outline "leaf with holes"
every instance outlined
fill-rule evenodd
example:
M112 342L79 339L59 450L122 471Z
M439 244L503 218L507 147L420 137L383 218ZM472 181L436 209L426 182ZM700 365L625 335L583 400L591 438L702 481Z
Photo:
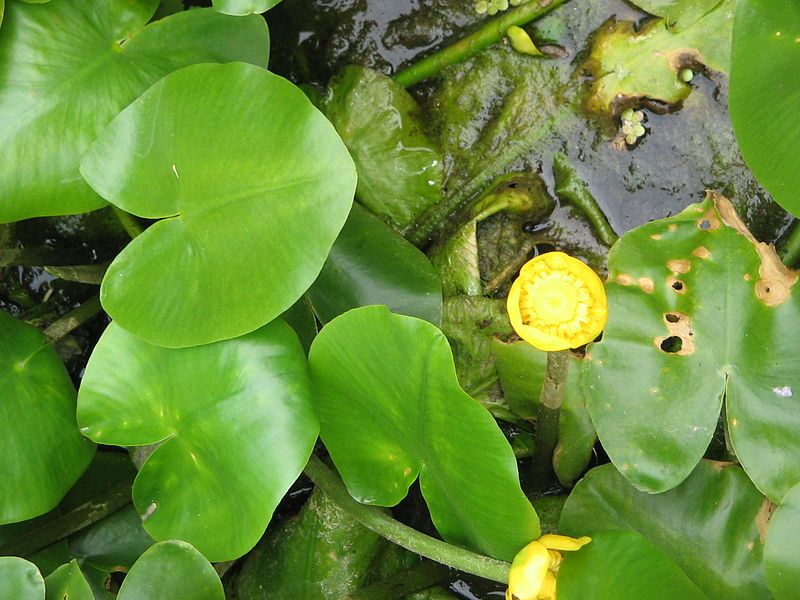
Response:
M458 386L451 350L443 333L426 321L390 313L384 306L370 306L349 311L326 325L313 343L309 358L315 403L320 420L322 438L351 494L362 503L392 507L403 499L417 476L436 528L447 541L510 561L518 550L540 534L537 515L521 490L514 453L490 413Z
M235 559L252 548L264 531L278 503L304 467L317 436L318 424L312 411L304 352L294 332L280 319L250 334L236 339L185 349L167 349L149 345L112 323L100 339L88 363L79 394L78 419L85 434L100 443L133 446L162 443L143 465L133 485L133 500L148 533L157 539L185 539L214 561Z
M739 145L747 164L780 205L796 216L800 215L800 155L797 151L797 142L800 137L800 121L795 117L800 100L800 91L795 74L800 72L800 4L792 0L736 0L730 91L730 112Z
M81 179L78 167L81 156L105 125L121 110L165 74L194 63L245 61L266 67L270 39L262 18L254 16L242 19L221 15L211 9L186 10L146 26L159 4L156 0L61 0L44 4L27 4L13 0L8 4L0 35L0 142L4 154L0 166L0 223L38 216L78 213L101 207L106 203Z
M730 63L731 33L733 23L732 0L724 0L719 6L677 34L671 32L666 21L659 19L646 24L637 32L635 22L611 20L601 28L594 42L586 64L594 78L590 93L586 100L587 107L594 112L616 113L621 108L645 99L674 105L685 99L693 88L678 75L682 69L701 66L717 71L728 72Z
M53 509L88 466L95 451L94 445L80 435L75 418L76 395L73 385L62 362L44 335L35 328L0 311L0 438L3 442L0 463L0 523L10 523L35 517Z
M168 597L183 600L225 600L225 596L220 578L212 565L191 545L181 541L166 541L154 545L140 557L127 575L118 594L118 600L163 600Z
M350 210L356 181L355 167L335 130L299 89L281 77L248 64L238 63L225 65L193 65L165 77L118 115L84 155L80 170L91 186L112 203L141 217L162 219L135 238L111 264L100 287L103 307L119 325L151 343L169 347L185 347L236 337L257 329L291 307L316 278Z
M758 489L777 502L800 478L800 413L797 409L797 395L800 391L800 371L797 367L796 349L800 339L800 295L794 290L799 275L783 266L772 247L756 241L740 220L728 199L711 193L704 202L692 205L675 217L646 224L624 235L609 253L609 317L602 341L590 346L584 372L584 388L590 413L604 448L620 472L639 489L655 493L673 488L686 478L703 455L714 433L724 398L731 442L738 458Z
M703 460L680 486L662 494L651 494L636 490L610 464L593 469L577 484L563 508L559 530L568 535L588 535L611 530L631 530L637 532L672 559L696 586L713 598L724 598L728 600L746 600L769 597L764 578L763 552L766 529L772 504L761 495L738 465Z

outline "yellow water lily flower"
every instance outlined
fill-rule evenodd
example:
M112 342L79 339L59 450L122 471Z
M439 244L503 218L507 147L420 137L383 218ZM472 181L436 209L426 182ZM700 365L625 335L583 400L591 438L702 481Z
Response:
M604 328L607 318L607 304L605 290L602 282L595 272L583 262L562 252L550 252L535 257L523 266L508 295L507 308L512 327L520 337L537 348L547 351L556 351L579 347L595 339Z
M556 575L563 559L562 552L567 551L574 551L589 543L591 538L584 536L576 539L571 537L553 534L546 534L526 546L518 552L513 561L509 573L508 588L506 592L506 600L556 600Z

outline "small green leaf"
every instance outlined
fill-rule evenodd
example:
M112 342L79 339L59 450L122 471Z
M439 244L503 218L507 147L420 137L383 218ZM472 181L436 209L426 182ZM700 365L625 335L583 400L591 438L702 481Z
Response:
M318 425L311 409L305 357L296 336L283 321L278 320L244 337L208 345L176 350L149 345L112 323L100 339L88 363L79 394L78 419L86 435L100 443L133 446L163 442L142 466L133 487L133 500L148 533L157 539L182 538L192 543L211 560L231 560L248 552L262 535L277 504L300 473L316 440Z
M528 419L535 419L537 414L537 408L546 371L547 353L536 348L527 342L519 341L508 343L502 341L496 337L492 337L490 341L491 352L495 359L496 366L503 392L503 399L512 413L521 418Z
M446 540L495 557L510 560L520 548L539 535L539 525L535 512L521 490L513 452L491 415L458 386L451 351L443 334L431 324L416 318L391 314L385 307L375 306L351 310L325 326L315 340L309 358L315 401L321 424L321 436L352 496L363 503L390 507L400 502L418 477L435 526Z
M374 304L385 304L394 312L424 319L436 325L441 322L442 302L441 284L435 270L425 255L361 206L354 205L346 223L334 244L319 276L307 293L315 312L321 321L326 322L353 308Z
M610 317L601 342L589 346L584 370L584 388L590 413L602 444L614 464L636 488L655 493L670 489L688 476L705 452L715 431L724 397L730 438L739 461L758 488L776 502L800 479L800 413L796 409L800 378L794 357L800 337L800 297L793 289L799 275L783 266L772 247L756 241L737 216L729 200L711 193L705 202L692 205L674 217L650 223L626 233L610 251L607 290Z
M299 89L280 77L246 63L222 65L195 65L166 76L118 115L84 155L80 170L93 188L120 208L145 218L163 218L132 241L110 265L100 290L103 307L119 325L151 343L169 347L192 346L243 335L267 323L289 308L315 280L350 210L356 177L355 168L335 130Z
M181 541L165 541L155 545L142 555L126 576L118 595L118 600L164 600L168 598L178 600L225 600L222 584L212 565L191 545Z
M591 470L575 487L564 507L561 519L561 531L569 536L588 535L594 537L597 532L621 529L637 531L673 560L695 584L712 598L724 598L728 600L747 600L770 597L764 581L763 544L771 504L757 491L740 467L732 464L703 461L680 486L662 494L650 494L636 490L609 464ZM631 598L650 598L631 594Z
M568 552L558 574L558 599L563 600L617 600L621 598L656 600L710 600L707 596L684 574L672 560L643 537L633 531L607 531L592 536L592 541L577 552Z
M800 159L797 150L797 141L800 134L800 122L796 117L796 110L800 102L800 88L794 75L800 71L800 4L791 0L736 0L730 92L730 113L742 155L759 180L781 206L796 216L800 215Z
M635 22L611 20L601 28L594 42L587 64L595 80L585 104L591 111L613 113L618 105L645 99L655 100L673 105L686 98L693 88L678 76L682 69L699 63L715 71L728 72L730 65L731 34L733 23L732 0L723 0L718 7L678 33L671 32L667 21L659 19L645 25L637 31Z
M90 463L95 451L94 445L80 435L75 418L76 394L64 365L43 334L33 327L0 311L0 437L3 449L0 459L0 523L9 523L33 518L54 508Z
M797 597L798 587L800 580L800 558L797 552L797 541L800 536L800 485L797 485L788 492L775 512L771 515L764 552L764 566L767 583L776 600L792 600ZM765 518L761 523L767 523Z
M45 600L45 583L35 565L21 558L15 557L0 557L0 598L11 600Z
M0 164L0 223L40 216L79 213L101 207L106 203L81 179L78 169L80 158L95 137L115 115L161 77L184 66L200 62L246 61L265 66L268 60L269 36L262 17L239 19L221 15L210 9L181 12L146 26L159 3L154 0L61 0L44 5L13 2L7 8L0 36L0 141L5 155Z
M281 0L212 0L213 7L219 12L230 15L241 16L263 13L272 8L281 2Z
M352 154L358 170L357 198L364 206L402 232L428 208L440 201L443 172L441 152L423 130L419 107L409 93L389 77L363 67L347 66L331 83L324 104L325 113L334 125Z
M570 354L570 364L564 397L559 415L558 440L553 455L553 468L563 486L570 486L584 471L592 460L594 446L597 440L597 435L588 410L582 384L583 361Z
M73 560L69 563L61 566L48 576L45 581L46 587L46 600L95 600L92 591L77 562Z

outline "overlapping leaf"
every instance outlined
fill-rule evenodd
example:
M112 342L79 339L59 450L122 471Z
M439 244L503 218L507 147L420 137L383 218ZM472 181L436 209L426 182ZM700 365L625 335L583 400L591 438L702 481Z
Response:
M35 328L0 311L0 438L2 442L0 457L0 524L25 520L45 513L55 507L89 464L94 453L94 445L80 435L75 418L75 391L64 366L44 335Z
M618 469L639 489L657 493L674 487L689 475L705 451L716 428L722 402L725 396L727 423L735 453L758 488L776 502L800 479L800 414L796 409L800 380L795 357L800 335L800 298L794 288L798 275L784 267L771 247L757 242L745 228L727 199L712 194L704 203L692 205L675 217L650 223L627 233L609 253L609 319L602 341L590 346L584 372L584 388L590 413L603 446Z
M593 535L597 532L622 529L636 531L673 560L693 582L711 598L724 598L732 600L749 600L755 598L770 598L764 579L764 541L771 505L753 486L743 471L736 464L702 461L684 483L671 491L654 495L636 490L610 465L594 468L578 483L564 506L561 518L561 529L566 535ZM595 576L611 580L607 570L601 570Z
M176 350L148 345L113 323L102 336L87 366L79 395L78 416L84 434L101 443L134 446L163 442L141 467L133 487L133 500L148 532L156 539L185 539L214 561L237 558L252 548L264 531L275 507L303 468L317 435L318 425L311 409L305 358L296 336L284 322L278 320L242 338L198 347Z
M282 0L212 0L212 4L216 10L224 14L240 16L254 14L262 13L276 6Z
M327 324L314 341L309 357L315 401L321 424L321 436L351 494L361 502L391 507L404 498L417 476L436 527L446 540L500 558L511 559L522 546L539 535L539 525L535 512L521 490L513 452L489 412L462 391L457 382L452 355L444 335L432 325L419 319L392 314L384 307L374 306L351 310Z
M730 111L738 142L747 164L779 204L796 216L800 214L800 155L797 150L797 142L800 135L800 123L795 114L800 101L800 88L794 75L800 70L800 5L790 0L736 0L730 91Z
M169 347L190 346L235 337L255 330L287 310L315 280L350 210L356 177L354 165L336 132L299 89L282 78L250 65L238 63L225 65L195 65L166 76L115 118L83 158L80 171L95 190L115 205L144 218L164 218L135 239L111 264L100 288L103 306L118 324L151 343Z
M61 0L44 4L27 4L14 0L8 4L0 33L0 141L5 153L0 165L0 223L37 216L79 213L100 207L106 203L81 179L78 169L80 157L104 126L129 103L164 75L187 65L202 62L246 61L266 67L270 40L263 19L255 17L241 19L221 15L210 9L181 12L145 27L158 5L157 0Z

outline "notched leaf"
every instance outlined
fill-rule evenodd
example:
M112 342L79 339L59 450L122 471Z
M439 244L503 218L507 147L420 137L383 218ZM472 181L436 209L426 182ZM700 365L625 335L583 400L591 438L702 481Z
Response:
M785 302L791 294L791 290L798 279L798 272L787 267L783 264L773 246L757 240L748 229L736 212L731 202L725 197L709 191L708 197L713 200L718 214L724 223L744 236L753 244L760 257L759 278L755 285L756 296L767 306L777 306Z

